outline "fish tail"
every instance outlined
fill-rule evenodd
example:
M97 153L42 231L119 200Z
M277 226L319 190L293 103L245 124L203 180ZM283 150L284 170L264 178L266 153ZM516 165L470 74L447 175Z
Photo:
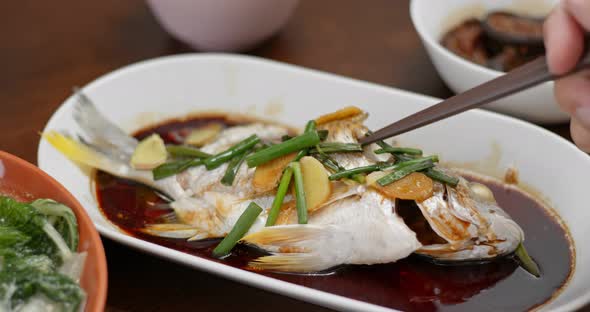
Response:
M205 238L204 234L199 228L192 226L184 224L176 223L167 223L163 224L150 224L141 229L142 232L155 236L169 238L186 239L193 240Z
M65 156L77 163L85 165L111 173L119 176L124 175L128 170L126 165L110 158L109 157L98 152L89 146L56 131L50 131L42 134L42 138L46 140L55 148Z
M266 227L259 231L249 234L242 239L242 241L253 244L267 246L265 245L274 246L288 244L293 244L307 240L312 239L318 235L321 235L322 227L311 225L286 225L282 226Z
M109 120L99 111L89 97L85 95L81 90L74 89L77 101L73 109L73 117L83 132L84 138L88 143L101 152L126 163L129 161L138 143L138 141Z
M263 256L249 262L248 267L253 270L258 270L282 272L295 272L300 273L317 272L321 270L316 269L317 265L315 262L315 257L308 254L300 253L281 253L268 256Z
M331 237L338 236L328 227L309 225L287 225L279 226L267 227L257 232L248 235L241 240L247 243L257 245L267 250L275 251L271 255L260 257L250 262L249 267L255 270L262 270L292 272L316 272L326 270L340 263L341 259L334 258L334 255L326 252Z

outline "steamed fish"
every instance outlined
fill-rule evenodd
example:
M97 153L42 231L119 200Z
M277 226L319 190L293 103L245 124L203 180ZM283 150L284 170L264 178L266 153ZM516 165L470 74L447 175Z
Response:
M268 255L252 260L250 266L257 269L298 272L317 272L342 264L373 264L394 262L415 253L443 261L469 261L490 259L513 253L524 239L523 231L496 203L490 191L484 186L453 177L452 170L435 167L436 157L424 157L413 149L398 149L384 144L360 147L357 140L369 132L363 123L368 115L357 108L347 108L310 122L301 136L282 142L291 133L287 127L259 122L219 129L213 134L209 133L199 151L204 158L175 160L163 165L180 170L163 178L154 171L134 169L130 164L133 154L137 152L138 141L115 126L99 113L89 99L81 94L73 115L82 130L75 139L58 132L45 133L44 138L70 159L123 178L134 180L152 187L171 198L174 211L158 224L147 225L143 231L152 235L189 240L223 237L230 233L250 204L254 203L263 208L241 239L242 243L254 245L267 251ZM415 213L427 225L423 231L411 226L398 211L399 200L415 201ZM312 137L321 135L321 142L291 150L278 156L274 151L290 148L304 136Z

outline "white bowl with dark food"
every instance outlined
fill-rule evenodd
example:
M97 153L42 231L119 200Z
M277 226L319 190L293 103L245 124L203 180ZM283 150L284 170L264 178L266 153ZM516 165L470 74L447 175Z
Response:
M412 21L428 53L440 76L453 91L459 93L502 75L506 72L525 62L545 52L542 41L542 21L558 1L550 0L518 1L508 0L479 0L475 1L463 0L435 1L421 0L412 0L410 10ZM559 109L553 95L553 82L547 82L533 88L484 106L485 108L537 123L546 124L564 122L568 121L568 115Z
M101 234L127 245L190 266L274 292L340 310L360 311L485 309L502 310L574 310L590 300L589 211L586 204L587 178L590 174L590 158L571 143L543 129L516 119L480 110L467 112L395 138L395 142L361 148L356 142L360 136L435 103L438 99L248 56L213 54L191 54L154 59L132 65L101 77L64 102L47 123L38 152L39 167L60 180L84 206Z

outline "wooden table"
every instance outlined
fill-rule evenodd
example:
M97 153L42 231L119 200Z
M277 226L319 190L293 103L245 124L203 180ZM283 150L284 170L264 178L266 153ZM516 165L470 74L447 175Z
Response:
M192 51L187 47L169 37L156 22L143 1L136 0L70 1L57 0L47 1L1 1L2 23L0 34L3 39L0 62L0 148L35 163L39 132L53 112L70 93L72 86L84 85L99 76L127 64L154 57ZM407 1L395 0L348 1L338 0L303 0L291 20L280 34L253 50L251 54L443 98L451 95L435 71L410 21ZM103 238L108 260L109 274L108 311L202 311L227 310L272 311L326 311L319 307L256 289L146 255ZM568 125L556 125L548 128L568 138Z

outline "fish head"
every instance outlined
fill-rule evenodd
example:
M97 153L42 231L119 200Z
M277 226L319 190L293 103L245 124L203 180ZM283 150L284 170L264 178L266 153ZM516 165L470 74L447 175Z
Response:
M435 183L433 196L417 204L425 222L417 235L421 238L424 246L415 252L438 261L448 262L469 261L485 261L513 253L524 238L524 233L518 225L497 203L491 191L483 184L469 182L462 177L456 187Z

